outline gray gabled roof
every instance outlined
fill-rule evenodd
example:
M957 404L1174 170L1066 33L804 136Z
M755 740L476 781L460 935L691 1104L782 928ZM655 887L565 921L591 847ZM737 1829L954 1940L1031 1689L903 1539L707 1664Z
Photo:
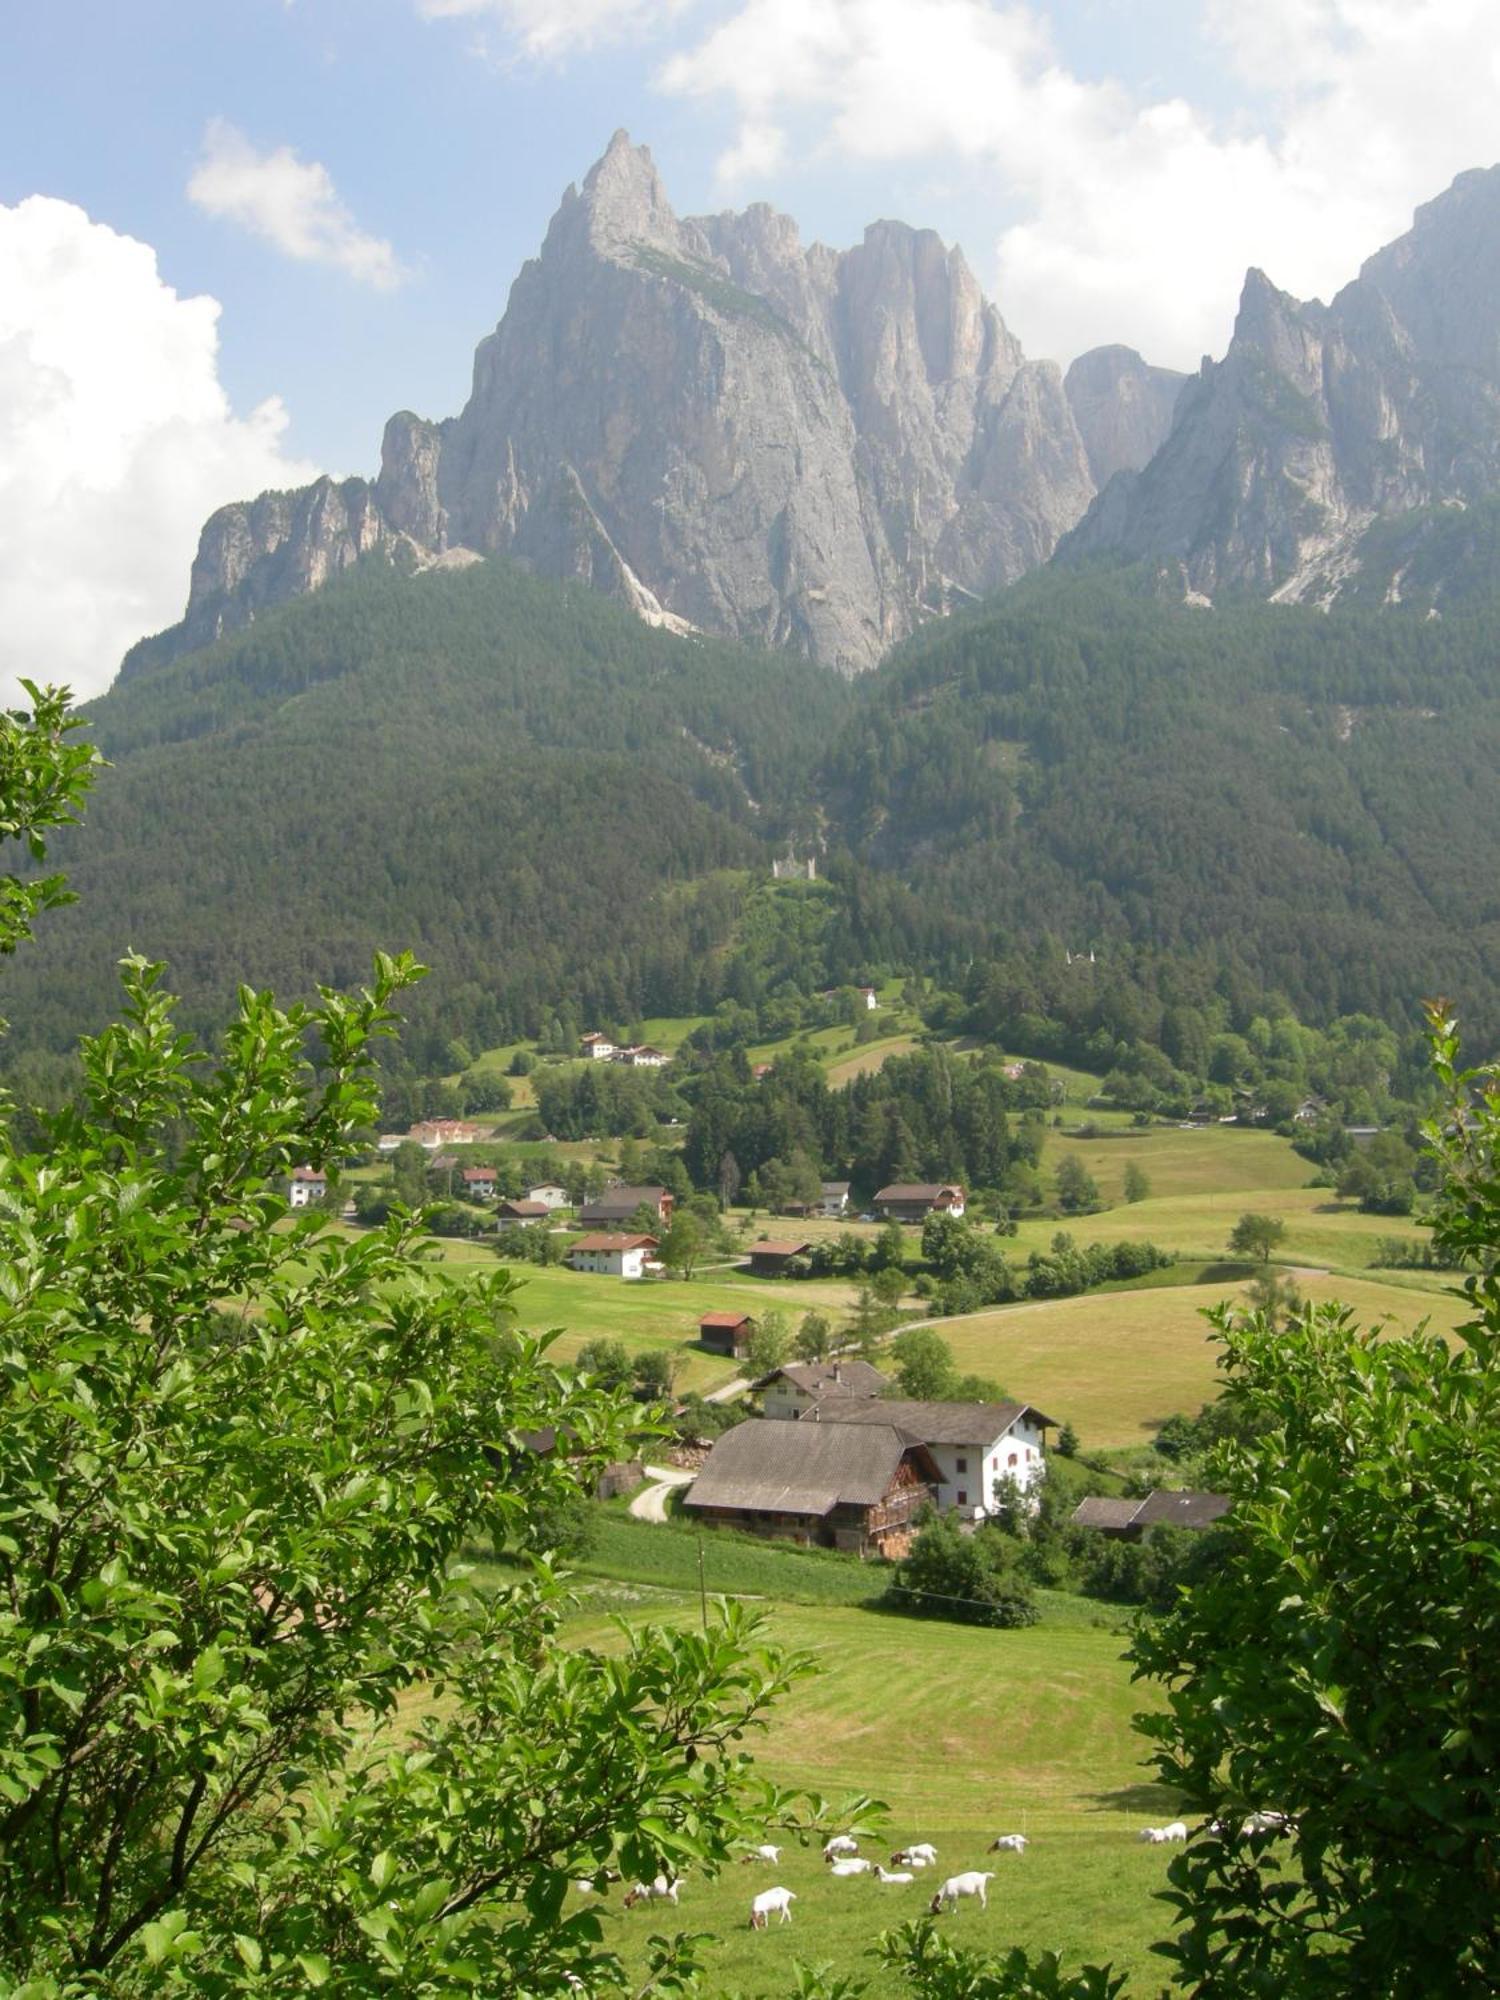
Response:
M1009 1431L1018 1420L1028 1415L1037 1426L1055 1427L1054 1421L1028 1404L1010 1401L991 1403L897 1400L882 1400L877 1403L823 1399L814 1408L821 1421L841 1423L891 1423L931 1444L938 1443L986 1447Z
M1146 1526L1169 1524L1191 1527L1207 1527L1230 1511L1232 1502L1229 1496L1206 1491L1159 1491L1154 1491L1141 1502L1133 1525Z
M756 1418L720 1435L683 1502L691 1508L720 1508L824 1516L839 1504L875 1505L888 1493L902 1460L914 1442L889 1423L854 1429Z
M1071 1517L1071 1525L1107 1530L1122 1530L1132 1525L1141 1504L1139 1498L1120 1498L1101 1496L1086 1496L1075 1509Z
M812 1363L785 1364L766 1377L767 1382L781 1375L808 1395L818 1398L830 1396L864 1398L878 1398L887 1385L888 1378L870 1364L856 1357Z
M1232 1504L1230 1497L1206 1491L1155 1491L1143 1498L1087 1497L1080 1502L1070 1519L1073 1525L1111 1531L1173 1524L1197 1529L1210 1526L1229 1512Z

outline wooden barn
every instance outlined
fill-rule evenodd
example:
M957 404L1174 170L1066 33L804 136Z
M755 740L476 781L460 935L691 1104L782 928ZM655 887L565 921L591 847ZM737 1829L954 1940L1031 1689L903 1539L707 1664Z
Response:
M940 1473L926 1445L892 1425L837 1426L758 1419L744 1422L719 1437L683 1502L701 1521L765 1536L837 1548L857 1555L900 1558L910 1545L916 1513L930 1500Z
M706 1350L738 1360L746 1355L757 1322L748 1312L724 1311L709 1311L699 1321L699 1344Z

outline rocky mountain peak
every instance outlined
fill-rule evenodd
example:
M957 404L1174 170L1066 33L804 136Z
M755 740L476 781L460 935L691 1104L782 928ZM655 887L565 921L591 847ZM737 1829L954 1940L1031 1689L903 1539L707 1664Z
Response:
M1374 524L1422 508L1469 502L1500 491L1500 169L1463 174L1444 195L1418 209L1410 232L1370 258L1330 304L1294 299L1258 270L1248 272L1229 349L1184 391L1171 432L1140 476L1104 494L1061 552L1164 561L1194 592L1239 591L1327 605L1358 580L1363 540Z
M517 274L502 321L476 348L471 397L461 414L439 425L403 411L387 423L378 478L228 509L204 531L184 624L138 653L137 666L189 648L361 559L405 549L423 559L503 554L547 574L582 579L670 629L696 628L803 651L846 673L862 671L920 623L1043 562L1095 493L1099 468L1140 465L1165 433L1171 406L1163 370L1095 370L1084 432L1055 366L1029 361L956 247L902 221L877 221L849 251L803 244L794 221L766 207L691 219L676 216L649 153L622 130L554 215L540 252Z
M605 254L618 254L638 242L676 246L680 227L647 146L635 147L623 127L615 132L605 152L586 175L576 199L592 247ZM565 196L563 214L570 206Z

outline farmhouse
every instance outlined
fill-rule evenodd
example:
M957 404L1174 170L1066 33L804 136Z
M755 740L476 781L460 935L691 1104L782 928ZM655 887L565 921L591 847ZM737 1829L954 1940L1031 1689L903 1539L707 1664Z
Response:
M670 1223L675 1199L670 1192L661 1186L631 1186L617 1184L606 1189L600 1196L584 1202L579 1212L579 1219L586 1228L604 1228L628 1222L638 1209L645 1207L653 1210L662 1226Z
M570 1205L567 1190L558 1184L544 1183L527 1188L526 1197L529 1201L541 1204L549 1212Z
M472 1201L488 1200L494 1198L497 1186L495 1169L491 1167L464 1168L462 1175L463 1186L465 1197Z
M874 1209L883 1219L920 1224L929 1213L940 1212L962 1218L966 1207L965 1189L959 1184L917 1184L895 1183L880 1189L874 1197Z
M725 1355L737 1360L746 1354L757 1323L749 1313L732 1311L709 1311L699 1321L699 1344L709 1351Z
M527 1227L547 1219L551 1211L544 1203L527 1199L515 1200L507 1199L500 1202L497 1211L498 1224L502 1228Z
M471 1144L483 1138L480 1126L457 1119L432 1119L413 1124L407 1137L433 1153L447 1144Z
M328 1179L324 1170L303 1165L292 1168L288 1191L289 1206L293 1208L306 1207L322 1199L328 1193Z
M617 1053L617 1046L599 1031L584 1034L580 1042L580 1055L595 1060L611 1060Z
M807 1414L818 1423L845 1425L894 1423L927 1446L938 1468L937 1504L977 1519L997 1511L995 1487L1008 1476L1024 1492L1045 1477L1044 1431L1055 1422L1031 1406L1017 1402L974 1403L822 1397Z
M888 1378L864 1360L849 1358L813 1363L792 1363L777 1368L758 1385L762 1390L765 1417L790 1421L801 1417L815 1404L828 1397L874 1399L880 1397L888 1385Z
M671 1061L667 1053L649 1044L641 1044L628 1047L617 1051L614 1059L628 1066L658 1068L664 1067Z
M806 1240L782 1241L763 1239L748 1246L748 1269L753 1275L771 1278L784 1276L792 1259L807 1253L811 1246Z
M926 1448L891 1422L858 1429L750 1420L719 1436L684 1501L704 1522L859 1554L897 1557L907 1552L916 1513L930 1498L936 1469Z
M654 1236L616 1233L591 1233L576 1239L566 1252L566 1260L574 1270L631 1279L640 1279L652 1265L652 1257L659 1244Z
M780 1212L788 1216L815 1217L826 1219L837 1219L847 1214L850 1186L849 1182L826 1182L821 1184L819 1196L811 1202L790 1201L780 1204Z
M1233 1503L1228 1496L1206 1491L1177 1491L1155 1490L1143 1499L1090 1496L1081 1501L1071 1517L1072 1525L1093 1529L1121 1540L1140 1541L1153 1527L1172 1525L1205 1530L1227 1515Z

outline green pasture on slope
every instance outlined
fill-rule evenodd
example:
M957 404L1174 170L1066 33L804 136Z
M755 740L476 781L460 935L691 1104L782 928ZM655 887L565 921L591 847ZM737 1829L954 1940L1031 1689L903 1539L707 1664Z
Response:
M714 1882L689 1872L677 1911L621 1909L618 1886L600 1905L609 1941L637 1963L646 1932L668 1927L714 1930L724 1939L715 1961L714 1988L785 2000L794 1955L868 1977L873 2000L902 1990L865 1955L876 1932L921 1912L941 1876L972 1866L995 1869L987 1913L970 1904L942 1920L953 1936L992 1950L1013 1943L1060 1949L1072 1959L1109 1957L1138 1974L1149 1968L1149 1944L1168 1924L1151 1893L1165 1884L1166 1851L1138 1844L1138 1828L1174 1816L1175 1800L1152 1782L1130 1719L1151 1697L1131 1684L1114 1619L1071 1601L1053 1599L1066 1619L1017 1632L992 1632L834 1605L769 1604L765 1623L774 1642L809 1652L820 1670L788 1695L761 1738L747 1743L767 1776L835 1799L864 1791L889 1804L884 1834L863 1850L882 1859L907 1841L930 1840L938 1848L939 1865L909 1886L830 1877L816 1849L789 1845L777 1866L735 1865ZM618 1645L607 1609L634 1619L696 1620L696 1596L607 1591L569 1626L571 1643ZM758 1934L747 1929L750 1896L775 1882L794 1890L793 1922ZM1024 1830L1034 1843L1024 1856L985 1856L991 1838Z
M1059 1219L1026 1219L1007 1245L1008 1254L1023 1256L1034 1249L1045 1250L1061 1228L1082 1244L1148 1240L1183 1257L1206 1261L1224 1258L1236 1221L1247 1211L1273 1215L1286 1223L1286 1235L1274 1254L1279 1264L1362 1271L1370 1265L1382 1237L1427 1242L1430 1234L1409 1218L1366 1215L1325 1188L1258 1186L1151 1198L1086 1215Z
M1243 1281L1128 1292L1087 1294L1074 1298L1005 1307L970 1316L932 1322L962 1370L985 1374L1000 1382L1011 1397L1034 1403L1058 1422L1072 1422L1086 1451L1148 1444L1161 1420L1176 1411L1192 1414L1217 1394L1216 1348L1201 1310L1243 1295ZM1321 1277L1298 1280L1305 1298L1346 1301L1362 1324L1388 1320L1391 1331L1409 1331L1426 1317L1435 1331L1449 1332L1469 1315L1465 1302L1443 1286L1439 1274L1428 1274L1433 1289L1367 1278Z
M678 1390L710 1390L732 1379L737 1370L727 1358L703 1352L696 1344L701 1316L711 1310L744 1310L756 1315L774 1307L786 1313L793 1333L802 1315L817 1308L838 1322L853 1304L853 1287L841 1280L788 1283L740 1280L720 1274L686 1281L635 1282L560 1268L517 1264L509 1267L524 1284L516 1301L520 1325L529 1331L564 1329L553 1351L559 1359L570 1359L586 1341L601 1337L619 1338L633 1354L662 1348L675 1353L681 1366L676 1383ZM495 1270L502 1262L486 1247L475 1258L450 1260Z
M1157 1125L1145 1128L1132 1126L1094 1136L1048 1130L1043 1172L1054 1170L1060 1158L1074 1154L1095 1180L1106 1202L1123 1202L1125 1169L1133 1163L1147 1173L1152 1199L1306 1188L1316 1169L1297 1154L1288 1140L1272 1131L1224 1126L1189 1127Z

